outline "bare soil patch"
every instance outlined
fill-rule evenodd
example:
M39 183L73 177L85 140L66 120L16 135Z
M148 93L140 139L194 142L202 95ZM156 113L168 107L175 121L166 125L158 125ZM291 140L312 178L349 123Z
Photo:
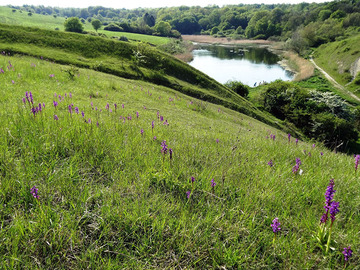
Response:
M249 40L251 39L236 40L228 38L217 38L212 36L204 35L182 35L183 40L184 40L201 43L218 44L230 45L233 44L251 44L266 45L270 45L274 42L271 41L265 40Z

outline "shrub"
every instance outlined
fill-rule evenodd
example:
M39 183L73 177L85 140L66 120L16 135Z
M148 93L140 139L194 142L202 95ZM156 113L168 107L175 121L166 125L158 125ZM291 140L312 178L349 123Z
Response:
M104 26L104 30L111 31L119 32L123 32L124 30L123 28L119 26L114 24L111 24L109 25L105 27Z
M122 41L128 42L129 41L127 37L125 36L120 36L119 40Z
M243 97L247 97L249 93L249 87L243 84L239 81L229 81L225 83L225 86L229 88L238 94Z
M68 19L64 22L65 31L72 32L82 33L83 31L83 25L80 21L79 18L75 17L72 17Z

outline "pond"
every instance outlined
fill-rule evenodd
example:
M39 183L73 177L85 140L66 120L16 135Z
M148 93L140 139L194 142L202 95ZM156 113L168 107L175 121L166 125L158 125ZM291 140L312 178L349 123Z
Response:
M233 81L240 81L249 86L259 85L261 83L274 81L278 79L286 81L292 80L294 74L280 66L278 63L281 59L275 54L263 47L245 47L233 46L233 47L214 45L199 45L193 52L193 60L188 64L199 70L221 83L225 83L230 80Z

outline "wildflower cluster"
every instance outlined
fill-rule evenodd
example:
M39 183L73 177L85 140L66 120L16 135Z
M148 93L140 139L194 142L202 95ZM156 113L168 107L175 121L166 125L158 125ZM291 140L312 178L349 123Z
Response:
M30 91L25 93L25 97L21 99L23 100L24 105L28 104L33 115L36 116L36 114L41 113L45 107L45 103L38 103L38 105L35 105L34 102L33 96L31 92Z

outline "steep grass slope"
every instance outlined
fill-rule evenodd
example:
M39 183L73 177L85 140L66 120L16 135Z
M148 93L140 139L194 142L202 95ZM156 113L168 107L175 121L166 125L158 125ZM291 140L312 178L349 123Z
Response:
M175 58L159 51L145 44L135 44L74 33L67 33L28 27L12 26L0 24L0 50L40 57L64 64L71 64L79 67L83 67L127 78L147 81L172 88L191 96L222 105L246 114L278 127L284 127L273 118L259 111L249 102L213 79Z
M359 96L360 86L360 77L358 77L358 80L354 80L355 72L355 64L360 70L360 34L352 37L339 41L329 43L322 45L315 51L314 55L316 63L334 78L340 84Z
M77 70L37 58L0 55L0 96L0 224L0 269L65 269L172 269L176 268L201 269L305 269L344 269L344 260L341 251L350 244L355 253L345 265L354 269L360 264L358 231L360 224L359 212L360 204L358 174L355 173L353 157L330 152L321 146L298 142L281 132L247 116L220 106L186 96L172 89L138 80L131 80L84 69ZM331 178L335 179L335 200L340 202L340 209L332 228L335 250L324 256L313 235L324 211L324 192ZM276 216L282 224L274 242L274 234L270 225ZM301 160L300 171L293 173L296 157Z

